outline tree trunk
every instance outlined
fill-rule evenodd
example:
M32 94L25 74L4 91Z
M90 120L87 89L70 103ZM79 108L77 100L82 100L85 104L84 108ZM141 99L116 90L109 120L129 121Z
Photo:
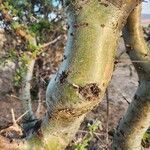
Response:
M133 8L138 4L137 0L128 1L120 0L102 0L104 1L96 0L83 1L79 0L74 1L72 0L66 0L65 2L68 19L68 29L69 27L67 45L65 50L64 59L57 74L52 78L47 89L46 100L48 111L47 115L44 120L42 124L38 122L33 130L37 133L28 141L24 143L19 146L20 149L45 150L60 150L64 149L72 139L77 131L79 127L81 122L86 114L95 106L101 101L112 75L115 57L115 52L122 28L124 25L127 17Z
M65 48L64 60L60 68L58 73L54 76L49 85L47 89L46 101L48 106L49 120L48 120L50 124L44 128L42 128L42 132L45 140L40 143L43 147L43 149L56 150L63 149L67 146L71 139L73 138L79 127L81 122L86 114L88 112L101 101L109 81L110 81L113 69L113 64L115 56L115 52L119 36L128 14L133 8L137 3L133 1L125 5L120 5L106 1L102 2L97 1L88 1L90 2L78 1L67 5L68 25L69 30L68 33L68 39L66 49ZM37 144L28 144L33 147Z
M131 60L132 60L139 77L139 86L133 100L129 106L129 107L125 115L120 122L114 137L112 147L113 150L141 150L141 141L143 137L144 134L148 128L150 124L150 71L150 57L149 50L150 50L145 42L143 37L142 28L140 24L140 20L141 6L137 6L134 10L130 15L127 22L125 29L123 31L123 35L125 42L128 54Z

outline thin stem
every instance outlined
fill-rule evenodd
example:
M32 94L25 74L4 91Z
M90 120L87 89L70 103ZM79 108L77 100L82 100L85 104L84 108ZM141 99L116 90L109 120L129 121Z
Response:
M107 103L107 107L106 111L107 109L106 116L107 116L106 123L106 141L108 146L109 142L109 134L108 136L109 128L109 92L107 87L106 92L106 97Z

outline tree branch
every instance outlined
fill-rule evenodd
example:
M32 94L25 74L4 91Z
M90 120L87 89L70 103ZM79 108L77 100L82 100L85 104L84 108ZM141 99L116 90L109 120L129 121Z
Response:
M126 46L127 52L130 58L134 65L139 77L139 85L136 93L126 113L120 122L116 132L113 140L112 149L123 150L141 150L141 141L143 137L144 134L148 128L150 124L150 71L150 50L146 43L144 39L142 28L140 24L141 5L138 5L133 11L128 18L127 23L123 31L123 35Z

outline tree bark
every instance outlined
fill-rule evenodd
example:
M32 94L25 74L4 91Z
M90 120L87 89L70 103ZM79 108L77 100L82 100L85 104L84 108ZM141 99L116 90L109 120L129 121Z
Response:
M35 118L32 110L31 93L30 91L31 87L31 81L33 76L33 72L36 58L37 57L33 55L35 54L29 54L29 57L26 53L26 56L28 60L29 61L25 64L26 66L26 71L23 77L23 79L21 85L20 98L22 102L23 111L24 113L27 112L25 116L24 115L24 120L25 122L31 120L33 120ZM27 35L27 40L29 40L29 43L36 47L37 47L36 38L29 35Z
M24 113L27 112L25 116L24 115L24 120L27 121L34 119L34 117L32 109L31 95L30 91L31 87L31 82L33 74L34 65L35 63L35 59L30 59L32 60L28 60L30 61L26 64L27 70L23 78L22 85L21 83L20 99L22 102L23 111Z
M129 14L138 2L137 0L128 1L120 0L101 0L91 0L87 1L75 0L77 1L70 0L66 0L65 2L68 19L68 29L69 27L67 45L65 50L64 59L57 74L52 78L47 89L46 100L48 111L47 115L41 124L39 121L34 128L32 133L36 133L30 140L20 144L18 148L22 149L33 150L60 150L64 149L72 139L77 131L85 115L95 106L100 102L104 94L112 75L115 57L115 51L117 47L121 31L126 21L126 19Z
M86 114L88 112L101 101L107 86L111 78L113 70L113 64L115 56L115 52L120 34L120 32L125 23L127 16L137 3L137 1L128 2L119 6L118 5L107 1L101 2L97 1L78 1L70 3L70 1L67 3L68 27L69 28L67 45L65 51L64 60L58 72L52 79L47 89L46 101L48 107L49 121L48 119L49 124L42 128L41 131L43 135L43 140L38 141L38 145L33 143L38 140L34 138L32 143L28 143L27 150L30 147L34 147L38 148L42 146L44 150L45 149L53 150L51 149L59 150L64 149L68 144L72 138L73 138L79 127L81 122Z
M139 85L136 93L133 100L129 106L129 107L125 115L120 122L114 137L112 147L113 150L141 150L141 141L143 137L144 134L148 128L150 124L150 71L150 54L149 52L150 50L145 41L144 41L142 29L140 22L141 5L138 5L133 11L128 18L127 23L124 30L123 31L123 35L126 46L127 52L131 60L132 60L139 77Z

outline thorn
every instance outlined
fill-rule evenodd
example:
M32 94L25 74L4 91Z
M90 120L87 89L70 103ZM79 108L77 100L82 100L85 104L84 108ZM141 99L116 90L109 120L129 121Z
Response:
M11 109L12 119L13 125L16 125L17 123L15 117L14 111L13 108Z

